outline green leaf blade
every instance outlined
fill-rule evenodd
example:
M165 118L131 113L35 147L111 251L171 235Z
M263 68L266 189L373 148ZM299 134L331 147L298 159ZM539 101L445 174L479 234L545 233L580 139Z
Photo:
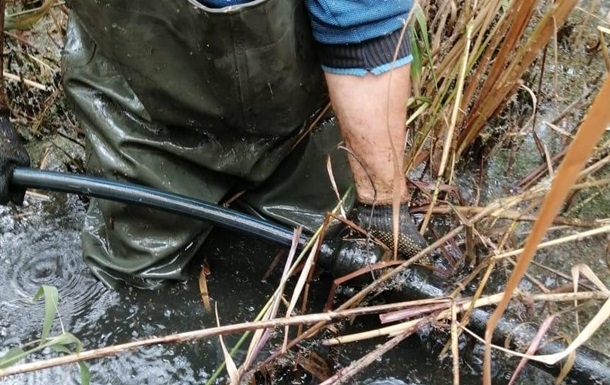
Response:
M20 347L16 347L9 350L4 356L0 357L0 369L2 369L12 365L27 356L28 352L26 352Z
M40 345L44 344L47 338L49 333L58 308L58 289L52 286L42 285L37 292L34 297L34 302L42 297L44 298L44 303L45 311L43 327L41 338Z

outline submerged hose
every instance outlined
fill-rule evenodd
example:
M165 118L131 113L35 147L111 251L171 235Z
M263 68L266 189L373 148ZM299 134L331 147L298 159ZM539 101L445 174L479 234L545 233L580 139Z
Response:
M602 353L585 346L580 346L576 351L570 372L566 376L564 382L568 384L585 385L583 384L610 385L610 357ZM406 301L417 299L425 299L438 298L450 292L450 288L443 288L447 283L435 278L430 272L420 267L412 267L406 275L400 277L400 285L391 292L395 300ZM510 348L522 352L526 350L531 342L536 336L538 329L535 325L518 320L509 314L504 314L494 330L493 343L504 347L506 341L510 341ZM483 308L478 308L473 310L469 320L468 327L479 336L485 336L487 324L492 312ZM537 350L537 354L543 355L561 353L567 346L559 339L555 339L553 335L545 336L544 341ZM554 376L558 376L562 369L565 359L554 365L547 365L531 360L527 363L537 367Z
M218 205L180 195L131 184L108 180L103 178L23 168L15 168L11 182L22 187L85 195L98 198L139 205L183 215L208 222L214 225L288 246L292 244L293 230L231 210ZM576 384L610 384L610 357L586 347L580 347L576 353L572 369L567 375L566 380ZM412 267L407 275L393 291L393 295L404 301L419 299L441 297L446 291L446 282L436 282L429 272L417 267ZM523 327L521 323L505 315L498 324L494 333L494 342L501 343L511 336L512 347L522 349L533 338L537 330L534 326ZM354 269L367 265L365 261L359 261L357 255L353 254L354 261L337 261L332 253L319 252L319 265L332 269L339 262ZM489 312L481 309L475 309L471 316L469 327L480 335L484 335ZM557 353L565 347L559 341L549 341L539 349L539 353L546 354ZM549 366L529 361L529 362L556 376L561 369L560 364ZM302 236L299 241L300 245L306 244L307 238Z
M291 246L293 238L293 230L234 211L215 204L177 194L157 190L152 188L90 176L24 168L15 168L12 176L11 183L22 187L85 195L97 198L144 206L190 217L230 230L240 232L286 246ZM308 240L302 236L299 242L302 247Z

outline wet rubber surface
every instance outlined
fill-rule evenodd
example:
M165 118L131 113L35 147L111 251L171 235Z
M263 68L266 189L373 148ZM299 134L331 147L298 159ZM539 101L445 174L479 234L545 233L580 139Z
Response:
M79 232L84 214L84 205L77 197L58 194L48 201L28 196L28 205L18 209L0 207L0 353L14 346L36 340L40 336L44 311L42 302L33 303L31 299L41 285L53 285L59 289L59 312L61 323L56 318L52 334L61 333L61 328L76 335L83 342L85 350L118 344L152 336L158 336L216 326L214 316L205 313L199 296L198 279L203 259L209 262L211 274L208 278L208 287L213 303L217 304L221 325L253 320L277 284L277 274L264 283L261 279L278 248L267 243L232 233L215 231L191 265L189 281L163 285L155 290L141 290L126 286L111 292L92 276L81 259ZM92 384L200 384L206 381L222 359L217 338L184 344L155 346L89 362ZM428 341L421 342L419 337L413 337L372 364L355 383L378 384L447 384L452 382L450 362L439 363L435 355L429 354ZM0 379L0 384L80 384L78 367L73 365ZM335 350L334 371L371 351L384 340L374 339L364 342L342 346ZM313 311L320 311L327 295L329 276L321 275L316 281L311 295ZM462 366L462 384L480 384L478 362L476 358ZM550 384L553 380L531 368L520 383ZM372 329L379 326L375 316L356 320L350 331ZM278 378L277 383L294 383L295 377L305 383L316 383L301 373L288 371ZM31 358L36 360L54 356L53 352L46 351ZM230 336L225 339L231 347L237 340L238 336ZM496 383L503 383L505 375L499 372Z

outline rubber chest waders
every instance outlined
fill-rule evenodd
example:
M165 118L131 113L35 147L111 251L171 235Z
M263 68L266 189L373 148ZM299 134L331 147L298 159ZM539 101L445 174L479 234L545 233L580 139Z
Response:
M327 101L323 76L315 56L309 24L302 0L279 0L257 1L228 9L212 10L185 0L101 0L69 2L73 12L69 25L63 61L65 91L87 138L87 165L88 173L138 183L216 203L231 191L248 190L242 201L268 218L290 225L303 225L307 231L316 228L337 202L326 169L326 157L330 154L339 189L343 193L352 182L345 154L335 148L342 141L334 120L328 119L292 151L296 140ZM95 274L111 286L118 279L142 286L150 284L150 279L180 279L184 268L210 230L208 225L157 211L101 200L93 200L88 211L82 238L84 258Z

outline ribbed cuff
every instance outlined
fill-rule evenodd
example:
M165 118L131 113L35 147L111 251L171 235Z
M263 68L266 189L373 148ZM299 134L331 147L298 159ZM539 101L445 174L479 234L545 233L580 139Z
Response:
M356 44L319 44L319 54L323 69L328 72L338 73L362 76L368 73L380 74L394 68L410 63L412 59L410 41L408 33L405 33L401 41L402 29L398 29L390 34L369 40ZM393 60L398 46L400 48L396 57L396 61Z

